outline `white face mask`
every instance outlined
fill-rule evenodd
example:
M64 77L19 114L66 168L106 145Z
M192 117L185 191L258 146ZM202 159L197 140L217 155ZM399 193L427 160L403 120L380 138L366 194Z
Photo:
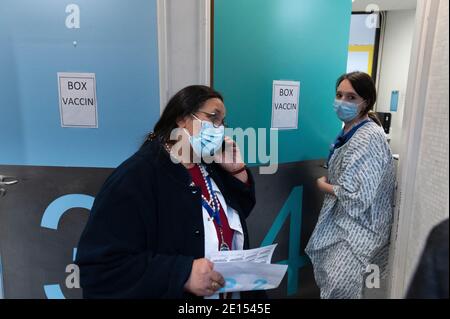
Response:
M360 113L360 107L364 102L364 101L359 104L344 101L335 99L333 106L335 111L337 115L340 120L346 123L350 122L356 118Z
M225 129L223 125L216 127L211 122L198 119L194 114L193 116L201 122L201 126L200 131L196 136L189 136L189 140L195 153L200 157L203 156L212 156L218 152L221 148L224 140L225 133Z

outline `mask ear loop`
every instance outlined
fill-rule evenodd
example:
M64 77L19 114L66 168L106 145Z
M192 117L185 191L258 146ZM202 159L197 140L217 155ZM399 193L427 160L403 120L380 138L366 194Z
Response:
M192 152L191 155L192 153L194 157L194 161L196 164L195 160L196 156L198 157L199 156L195 154L195 151L193 150L192 141L193 137L186 128L183 128L182 130L185 134L187 138L188 143L190 144L190 152ZM201 163L203 160L201 156L199 157Z
M191 115L192 117L200 122L200 125L198 126L199 130L198 131L199 133L197 135L201 133L201 129L203 125L203 120L199 119L195 114L191 113ZM186 132L189 137L190 138L191 138L195 135L190 135L186 128L183 129L187 131ZM193 131L196 126L193 121Z
M186 128L183 128L183 132L186 134L188 138L191 138L192 137L189 132Z
M192 137L192 136L186 128L184 128L186 127L182 128L182 131L186 134L189 139ZM191 112L191 116L200 121L201 122L203 121L201 120L192 113Z
M198 121L203 122L202 120L197 117L194 113L191 113L192 117L193 117L198 120Z

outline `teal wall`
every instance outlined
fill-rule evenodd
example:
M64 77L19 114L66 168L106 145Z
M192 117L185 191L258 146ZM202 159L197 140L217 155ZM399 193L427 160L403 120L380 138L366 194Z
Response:
M0 114L2 134L0 156L0 164L47 166L92 167L115 167L137 150L159 117L160 111L156 0L82 0L66 1L44 0L0 0ZM99 129L61 128L59 109L57 72L87 72L96 74ZM77 4L80 9L80 29L68 29L64 23L69 14L64 11L69 3ZM78 43L75 48L73 41Z
M295 80L301 82L300 94L299 125L297 130L279 131L279 162L284 163L326 158L330 144L336 136L341 126L341 122L336 117L332 108L336 79L346 71L352 0L215 0L214 33L214 87L224 94L227 111L227 122L232 127L271 128L272 80Z

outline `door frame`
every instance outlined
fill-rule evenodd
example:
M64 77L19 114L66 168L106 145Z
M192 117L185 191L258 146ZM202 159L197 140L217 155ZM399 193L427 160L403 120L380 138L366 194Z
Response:
M421 138L424 121L425 104L427 95L433 45L440 1L425 1L421 0L417 2L415 27L405 103L408 107L404 113L402 135L402 146L399 163L394 220L392 234L390 260L389 264L391 271L389 281L389 297L395 299L404 298L409 284L407 264L410 239L413 234L413 201L415 193L415 186L419 158L421 147Z
M172 34L177 31L177 19L171 19L171 6L172 0L156 0L157 8L158 43L159 63L160 93L160 112L162 113L168 101L174 92L171 84L173 79L181 76L185 76L182 71L172 68L170 63L172 52L169 45L173 41ZM197 62L199 66L199 73L192 75L192 81L196 84L210 85L212 78L211 74L212 66L212 55L211 46L213 34L211 21L213 7L212 0L182 0L185 1L190 1L195 5L198 12L199 21L190 21L197 24L198 46L193 54L189 54L189 52L183 53L183 58L188 62L193 61ZM192 35L191 43L196 43L195 35Z
M3 271L2 262L1 253L0 255L0 299L4 299L4 295L3 280Z

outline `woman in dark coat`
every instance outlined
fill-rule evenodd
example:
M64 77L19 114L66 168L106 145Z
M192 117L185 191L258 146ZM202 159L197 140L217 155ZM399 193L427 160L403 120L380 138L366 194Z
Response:
M218 291L225 283L223 277L213 269L214 265L205 256L217 250L247 249L250 245L245 221L255 204L255 194L253 178L243 162L236 144L230 139L224 137L224 118L226 112L221 94L205 86L191 86L180 91L170 100L159 121L140 150L119 166L106 181L96 198L86 227L79 242L76 261L80 268L80 277L84 298L157 298L224 297ZM223 161L225 154L231 156L232 161ZM232 297L245 298L246 294L242 293Z

